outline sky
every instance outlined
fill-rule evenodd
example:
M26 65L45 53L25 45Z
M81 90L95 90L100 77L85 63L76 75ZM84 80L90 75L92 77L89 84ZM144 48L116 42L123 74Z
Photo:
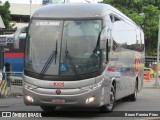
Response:
M26 4L30 4L30 1L32 1L32 4L41 4L42 2L42 0L0 0L0 1L5 2L5 1L9 1L9 3L13 3ZM84 0L71 0L69 1L76 2L80 2ZM99 0L88 0L88 1L92 2L95 1L93 2L101 1Z
M2 2L9 1L9 3L13 3L26 4L30 4L30 0L1 0ZM32 3L35 4L36 3L37 4L41 4L42 2L42 0L32 0Z

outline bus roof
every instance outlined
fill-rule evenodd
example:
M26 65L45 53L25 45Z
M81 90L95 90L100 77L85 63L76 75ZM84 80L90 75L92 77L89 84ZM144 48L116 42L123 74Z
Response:
M64 4L58 4L54 5L54 4L47 5L37 10L33 15L33 17L40 17L45 18L43 17L49 18L47 17L54 18L83 18L98 17L102 17L106 15L107 14L107 10L110 10L115 12L120 15L125 17L125 15L110 5L109 4L93 3L68 3ZM129 19L128 16L127 18Z
M108 14L115 14L121 16L122 19L123 17L123 20L136 27L137 27L136 23L131 20L131 19L121 12L115 8L108 4L96 3L65 3L60 4L50 4L40 8L33 14L32 18L38 18L45 19L43 18L49 19L53 19L51 18L58 19L75 19L94 18L102 18ZM139 29L141 29L140 27Z

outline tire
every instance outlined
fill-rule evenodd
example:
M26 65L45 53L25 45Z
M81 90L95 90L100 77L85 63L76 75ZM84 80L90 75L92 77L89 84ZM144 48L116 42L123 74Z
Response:
M124 101L130 101L130 100L129 96L127 96L121 99Z
M50 112L55 111L56 107L56 106L51 107L47 106L40 106L42 110L46 112Z
M115 105L115 89L113 85L112 85L110 93L110 102L106 105L102 106L99 108L100 112L106 112L104 113L108 112L112 112Z
M128 96L130 101L136 101L137 97L138 85L137 87L137 82L136 80L134 93L129 96Z

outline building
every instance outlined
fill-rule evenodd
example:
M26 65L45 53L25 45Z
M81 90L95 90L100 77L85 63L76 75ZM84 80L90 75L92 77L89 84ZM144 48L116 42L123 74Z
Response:
M14 72L22 72L23 70L24 62L24 58L25 40L26 36L21 36L20 39L20 49L17 50L13 48L13 32L15 31L6 30L4 29L5 32L2 33L7 35L4 35L0 35L0 68L3 68L4 64L4 63L8 62L11 63L13 73ZM41 5L43 4L12 4L11 2L10 6L10 10L12 19L12 23L10 24L15 24L14 27L15 28L26 26L28 25L30 18L34 11L43 6ZM3 28L4 28L4 25L0 17L0 27ZM10 34L8 35L6 34Z
M10 8L12 20L12 24L16 24L15 25L14 27L22 27L28 25L29 19L30 21L30 17L38 8L42 7L42 4L10 4Z
M101 0L22 0L24 1L20 0L1 0L0 1L2 1L1 3L2 5L5 1L9 1L10 5L11 16L12 18L12 23L10 23L16 25L14 26L15 28L18 27L22 27L28 25L28 23L30 19L30 17L36 10L44 5L51 3L52 4L67 2L92 2L97 3L99 1L103 1Z
M26 26L28 25L30 18L30 17L38 8L42 7L42 4L22 4L14 3L10 3L10 7L11 17L12 19L11 24L15 25L14 26L13 28L16 28ZM11 34L15 31L13 30L11 30L3 29L3 32L2 29L1 30L1 35L6 34ZM3 28L5 28L4 24L1 21L1 17L0 20L0 28ZM4 4L4 2L0 2L0 5Z
M0 15L0 28L5 28L5 26L1 17Z

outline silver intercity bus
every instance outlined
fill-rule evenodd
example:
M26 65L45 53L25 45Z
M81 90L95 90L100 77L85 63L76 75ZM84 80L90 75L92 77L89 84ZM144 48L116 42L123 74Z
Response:
M136 25L132 20L116 9L109 5L105 4L81 3L68 3L64 4L47 5L37 10L31 18L27 31L27 36L25 56L25 61L23 81L23 85L24 101L26 105L33 105L40 106L44 111L54 110L57 106L84 107L94 107L99 108L100 111L105 112L110 112L113 110L116 100L123 98L130 99L131 101L135 101L137 96L137 91L140 91L143 85L144 52L144 34L141 28ZM18 36L25 28L20 28L15 33L15 48L18 48Z

